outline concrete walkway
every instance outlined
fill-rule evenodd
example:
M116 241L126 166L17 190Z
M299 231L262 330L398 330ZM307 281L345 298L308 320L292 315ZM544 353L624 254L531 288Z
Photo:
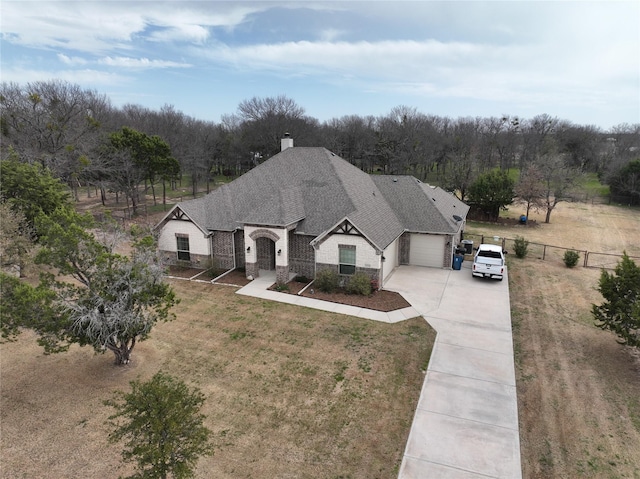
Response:
M492 478L521 479L520 449L508 282L507 278L502 282L472 278L468 263L463 263L463 269L459 271L407 266L401 266L392 275L384 288L401 293L413 307L386 313L267 290L275 281L275 273L261 270L261 276L239 290L241 294L374 320L392 323L422 315L438 333L436 339L400 469L399 479L469 479Z

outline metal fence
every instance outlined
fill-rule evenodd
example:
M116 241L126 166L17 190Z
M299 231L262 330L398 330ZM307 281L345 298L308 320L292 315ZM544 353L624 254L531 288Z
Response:
M576 251L580 256L581 261L578 264L584 267L603 269L614 269L623 256L623 254L595 252L591 251L533 242L529 242L527 257L558 263L564 265L564 256L567 251ZM465 233L464 236L465 240L474 242L473 247L476 248L480 244L491 244L500 245L506 251L513 254L516 239L490 235ZM629 256L631 259L640 261L640 257L634 256Z

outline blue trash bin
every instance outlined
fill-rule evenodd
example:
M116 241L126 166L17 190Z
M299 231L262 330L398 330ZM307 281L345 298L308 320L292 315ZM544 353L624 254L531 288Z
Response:
M464 256L460 255L454 255L453 262L453 269L456 270L461 270L462 263L464 259Z

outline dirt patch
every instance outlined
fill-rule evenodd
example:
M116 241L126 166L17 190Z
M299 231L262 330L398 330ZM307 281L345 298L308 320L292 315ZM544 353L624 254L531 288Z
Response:
M213 279L211 273L206 270L201 269L197 268L184 267L175 265L169 265L167 273L168 275L173 277L186 279L198 277L200 279Z
M44 357L32 334L25 332L16 343L3 344L0 359L2 374L0 411L2 478L115 477L132 473L121 465L120 447L108 444L105 420L112 411L101 403L116 390L129 391L129 380L150 378L158 369L176 376L205 392L206 425L214 432L215 454L198 462L197 478L276 478L396 477L421 389L435 333L420 317L393 325L236 295L235 288L191 281L170 280L181 300L175 321L156 326L148 340L135 346L130 366L114 367L110 355L94 355L91 349L74 347L68 352Z

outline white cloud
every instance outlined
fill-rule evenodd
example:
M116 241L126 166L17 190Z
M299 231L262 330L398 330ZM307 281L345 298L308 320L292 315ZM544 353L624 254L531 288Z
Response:
M321 31L319 37L321 41L326 42L331 42L335 41L341 37L345 36L347 33L347 31L330 28Z
M149 36L149 40L165 43L176 42L189 42L198 44L202 44L209 38L209 30L199 25L181 25L178 27L172 27L152 32Z
M335 84L347 79L380 91L399 91L442 97L477 99L500 102L509 101L585 104L601 104L606 97L629 96L630 101L637 100L638 46L631 44L618 44L614 53L605 46L594 45L587 51L579 51L574 44L558 45L553 42L504 45L427 40L422 41L336 42L291 42L234 47L223 45L203 53L212 61L223 62L239 70L274 74L284 78L296 76L316 76Z
M159 42L171 42L175 41L201 43L209 37L209 27L233 28L245 20L248 15L266 9L267 5L248 6L240 2L169 2L165 3L149 2L96 2L90 1L84 2L46 1L39 2L21 1L3 1L2 6L1 28L3 40L19 45L38 48L61 48L98 54L121 49L131 49L135 41L142 39Z
M65 64L70 66L77 65L84 65L88 63L89 62L85 59L80 57L70 57L64 54L58 52L57 56L60 61Z
M102 58L97 62L100 64L113 67L130 68L142 69L159 68L187 68L193 66L189 64L162 60L153 60L146 58L114 57L107 56L107 57Z

